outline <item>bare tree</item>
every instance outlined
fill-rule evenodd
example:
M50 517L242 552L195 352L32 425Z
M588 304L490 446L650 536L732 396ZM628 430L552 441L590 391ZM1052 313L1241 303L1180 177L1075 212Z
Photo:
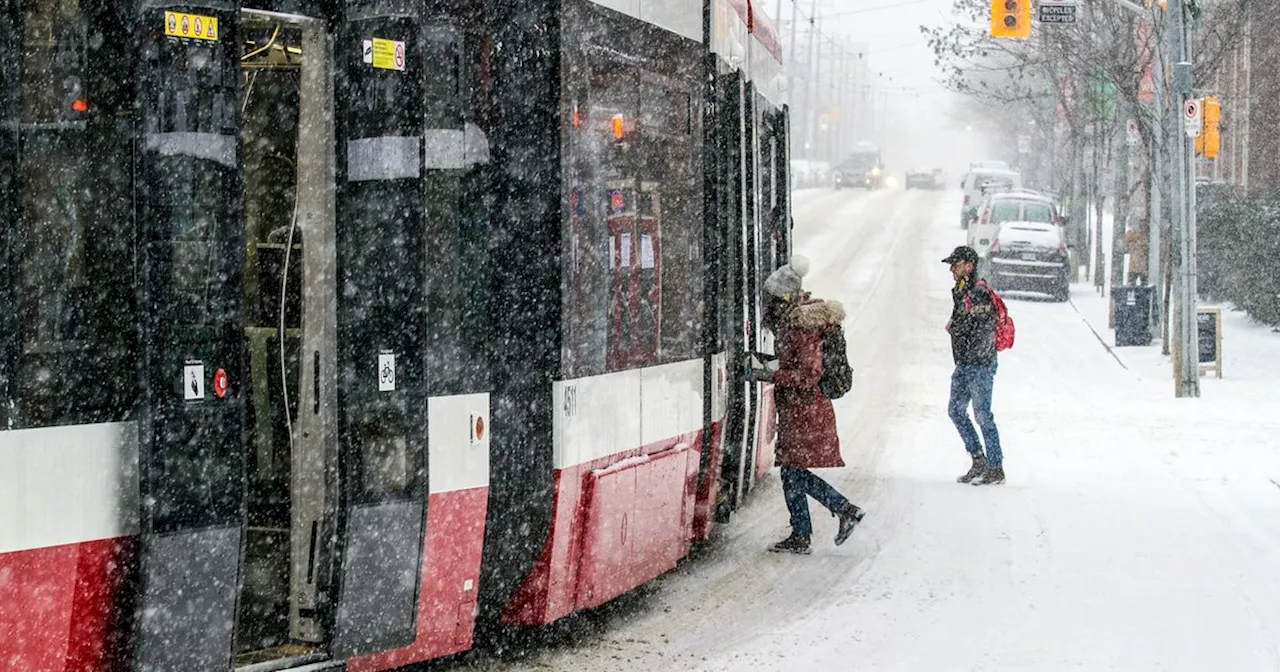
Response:
M1134 193L1144 193L1153 178L1153 162L1142 162L1135 180L1128 175L1128 160L1116 161L1115 147L1128 118L1136 120L1144 148L1151 149L1163 142L1150 87L1162 64L1167 69L1169 58L1157 59L1164 22L1140 17L1108 0L1086 0L1081 3L1077 24L1035 25L1030 40L994 39L988 34L989 0L955 0L954 9L961 22L940 28L923 28L946 86L974 98L1011 133L1025 132L1028 124L1036 130L1036 145L1050 150L1036 155L1050 165L1041 169L1058 193L1071 198L1074 240L1082 240L1086 193L1093 194L1097 221L1101 221L1104 193L1114 193L1117 230L1123 232ZM1237 44L1253 0L1238 2L1210 2L1196 7L1195 70L1200 82L1218 69ZM1123 251L1118 235L1110 253L1118 260ZM1099 239L1096 257L1101 263L1105 256ZM1113 264L1113 280L1120 278L1120 264ZM1116 179L1114 189L1104 189L1110 175ZM1092 159L1092 176L1085 168L1087 159ZM1100 267L1094 273L1095 282L1101 284ZM1036 122L1021 125L1019 120Z

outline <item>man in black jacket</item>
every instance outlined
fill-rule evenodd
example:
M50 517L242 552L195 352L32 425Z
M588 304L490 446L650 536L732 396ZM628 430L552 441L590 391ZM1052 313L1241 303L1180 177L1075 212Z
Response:
M959 432L973 465L956 481L976 485L1003 483L1005 479L999 437L991 407L994 376L997 368L996 332L996 315L990 291L985 282L976 280L975 271L979 258L974 248L962 245L941 261L950 264L955 284L952 290L953 310L946 327L951 337L953 357L956 366L951 379L949 414ZM982 436L982 443L967 412L971 401Z

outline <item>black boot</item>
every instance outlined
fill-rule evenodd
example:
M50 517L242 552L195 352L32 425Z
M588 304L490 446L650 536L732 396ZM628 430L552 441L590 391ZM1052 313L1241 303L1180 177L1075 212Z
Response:
M971 481L971 485L996 485L1005 483L1005 476L1002 467L995 467L986 469Z
M806 555L811 553L809 536L799 535L793 532L789 537L770 546L768 550L779 553L790 553Z
M986 471L987 467L986 459L984 455L979 455L972 458L972 466L967 472L956 479L958 483L970 483L978 476Z
M839 515L839 525L837 534L834 541L835 545L838 546L844 543L852 533L857 525L865 517L865 511L850 503Z

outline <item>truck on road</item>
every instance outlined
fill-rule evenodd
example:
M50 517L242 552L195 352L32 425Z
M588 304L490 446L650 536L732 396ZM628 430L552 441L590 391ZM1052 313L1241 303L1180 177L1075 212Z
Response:
M838 190L845 187L858 187L870 189L882 188L885 184L885 172L880 150L874 143L864 141L856 144L849 156L834 169L834 187Z

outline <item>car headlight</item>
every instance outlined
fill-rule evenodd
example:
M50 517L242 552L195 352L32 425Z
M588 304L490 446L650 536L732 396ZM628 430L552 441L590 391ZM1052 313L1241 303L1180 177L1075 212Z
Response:
M878 167L874 167L870 173L874 176L879 176L881 173L881 169Z

